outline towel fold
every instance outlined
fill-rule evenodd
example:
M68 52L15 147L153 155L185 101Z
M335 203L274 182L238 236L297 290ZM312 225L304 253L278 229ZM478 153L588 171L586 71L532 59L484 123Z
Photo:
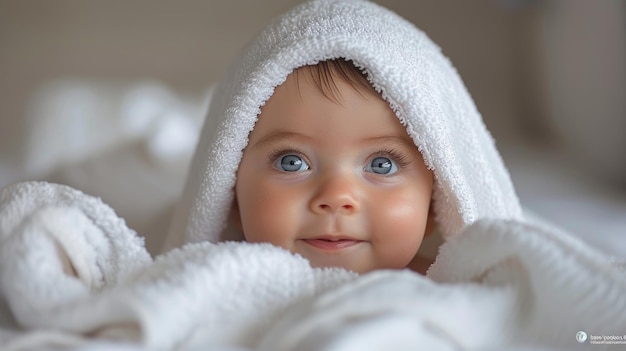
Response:
M111 208L99 200L66 186L41 182L25 182L4 188L0 193L0 291L12 318L4 320L8 328L38 328L41 324L41 314L54 314L59 307L87 297L96 292L130 278L136 273L151 263L151 259L143 245L143 240L127 228L123 220L116 216Z
M515 341L524 344L547 345L571 350L588 344L579 345L574 337L579 330L592 335L625 335L626 317L623 312L626 308L626 272L608 256L590 247L578 238L546 223L526 223L514 221L483 220L478 225L472 226L461 236L442 245L437 261L428 271L429 277L438 282L447 284L460 282L475 281L487 286L513 286L523 299L518 301L523 313L520 318L523 323ZM593 345L599 349L603 345Z

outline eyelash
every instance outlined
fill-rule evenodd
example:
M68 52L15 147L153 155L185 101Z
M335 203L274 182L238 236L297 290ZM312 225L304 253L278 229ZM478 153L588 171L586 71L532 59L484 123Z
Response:
M387 157L396 163L399 169L404 168L409 165L409 157L405 152L392 148L388 148L380 151L369 158L371 160L377 157Z
M392 148L386 148L373 154L367 159L370 161L377 157L388 157L397 164L398 168L402 169L409 165L409 156L403 151ZM297 155L303 158L306 162L310 164L308 160L301 151L294 149L276 149L268 154L268 163L273 165L280 157L285 156L291 154Z
M297 155L301 157L307 162L309 161L305 158L303 153L295 149L275 149L277 150L271 152L268 156L268 161L270 164L274 164L280 157L292 154Z

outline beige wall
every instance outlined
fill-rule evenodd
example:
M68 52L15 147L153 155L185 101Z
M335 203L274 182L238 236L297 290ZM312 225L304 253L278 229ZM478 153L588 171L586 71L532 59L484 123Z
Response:
M552 7L546 12L545 44L549 70L548 81L552 89L551 119L554 131L580 162L581 166L597 179L613 181L622 185L626 190L626 2L622 0L589 1L583 0L552 0Z

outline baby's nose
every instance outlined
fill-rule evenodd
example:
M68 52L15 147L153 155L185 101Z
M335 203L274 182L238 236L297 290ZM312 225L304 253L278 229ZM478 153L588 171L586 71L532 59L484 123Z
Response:
M350 214L359 210L359 202L357 198L357 194L355 181L351 177L332 175L320 181L317 187L316 192L311 202L311 210L316 213L339 213Z

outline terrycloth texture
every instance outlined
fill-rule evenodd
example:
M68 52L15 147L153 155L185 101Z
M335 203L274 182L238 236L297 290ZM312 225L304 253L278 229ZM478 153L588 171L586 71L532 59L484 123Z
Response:
M10 308L19 325L37 326L40 313L47 313L66 302L83 297L124 280L152 262L143 245L143 240L127 228L123 220L116 216L113 210L98 199L86 195L70 187L42 182L20 183L4 188L0 194L0 287L3 299ZM73 269L76 277L69 276Z
M0 301L7 303L6 310L0 309L0 343L5 351L79 347L86 350L122 349L129 350L326 350L341 351L364 350L572 350L589 346L589 342L578 344L574 337L580 329L592 335L622 335L626 324L626 275L576 239L552 229L511 221L477 221L462 234L446 241L436 262L429 271L430 279L409 271L379 271L360 276L343 270L312 268L305 259L268 244L253 244L241 242L188 244L151 262L141 242L106 205L93 198L63 186L39 183L24 183L2 190L0 208L1 235L0 248ZM613 349L610 345L594 345L594 350ZM66 256L76 273L62 263Z
M303 4L270 24L244 51L233 64L216 88L188 176L186 187L175 216L165 248L177 247L186 242L241 240L242 234L227 227L226 219L234 196L235 173L262 105L270 98L276 86L280 85L294 69L328 59L341 58L350 59L366 73L370 82L390 105L423 155L426 164L435 174L434 209L439 230L446 239L461 231L478 218L522 218L520 207L508 174L479 113L456 71L440 50L425 34L397 15L373 3L359 0L319 0Z
M437 282L448 284L471 280L486 286L509 286L515 289L520 297L516 302L521 311L518 321L525 325L514 338L521 344L557 347L568 350L587 347L589 342L581 345L576 343L574 336L578 330L594 335L623 335L626 328L626 316L623 312L626 308L626 272L623 266L614 262L610 257L593 249L580 240L552 226L542 223L531 224L512 221L493 221L485 220L472 227L463 235L442 246L436 262L428 271L428 276ZM609 349L621 349L607 345L603 345Z
M99 199L86 195L79 191L67 186L42 182L24 182L5 187L0 193L0 237L3 253L1 257L10 263L9 256L19 255L21 251L34 251L29 246L31 238L38 238L42 250L53 250L68 258L83 283L92 291L117 282L150 263L151 259L143 247L143 238L138 237L113 210ZM9 246L17 251L7 252ZM33 261L32 265L39 265L39 262ZM15 269L23 269L15 264ZM46 280L52 277L41 276ZM32 283L36 284L37 280L33 279ZM3 274L3 278L11 279Z

